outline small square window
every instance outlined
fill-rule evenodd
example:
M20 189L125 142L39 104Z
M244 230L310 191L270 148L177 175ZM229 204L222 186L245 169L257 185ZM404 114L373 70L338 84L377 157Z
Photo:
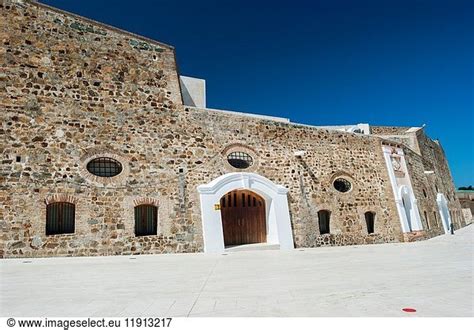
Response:
M16 162L21 162L21 156L16 156Z

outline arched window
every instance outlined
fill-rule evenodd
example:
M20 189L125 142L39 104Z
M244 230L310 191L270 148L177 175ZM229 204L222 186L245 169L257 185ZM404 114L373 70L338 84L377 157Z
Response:
M426 211L424 211L425 220L427 225L427 229L430 229L429 219Z
M74 233L75 229L75 205L71 203L65 202L55 202L47 205L46 216L46 235L66 234L70 233Z
M330 212L326 210L319 210L318 213L319 227L320 233L321 235L330 233Z
M375 213L370 211L365 213L365 218L368 234L370 234L374 233L374 227L375 217Z
M138 236L157 235L157 207L153 205L139 205L135 207L135 235Z

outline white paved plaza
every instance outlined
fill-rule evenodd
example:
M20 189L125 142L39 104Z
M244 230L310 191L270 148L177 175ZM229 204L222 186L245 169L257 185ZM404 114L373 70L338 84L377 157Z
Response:
M253 316L473 316L473 225L458 231L454 236L447 235L427 241L413 243L302 249L286 252L274 250L228 252L224 255L188 254L137 256L25 259L0 260L1 288L1 316ZM409 315L400 310L406 307L416 308L417 312Z

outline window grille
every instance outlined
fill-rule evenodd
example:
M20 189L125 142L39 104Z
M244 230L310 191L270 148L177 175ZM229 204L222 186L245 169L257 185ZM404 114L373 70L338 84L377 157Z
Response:
M91 173L97 176L102 177L112 177L117 175L122 172L122 164L116 160L112 158L106 157L100 157L91 160L87 165L87 170Z
M253 162L253 158L248 154L244 152L231 152L227 157L227 159L230 165L236 168L240 169L244 169L249 167L252 166Z
M75 205L71 203L63 202L55 202L47 205L46 220L46 235L65 234L74 233L75 229Z
M333 185L336 190L340 192L347 192L351 190L351 183L347 180L343 178L339 178L334 181Z
M152 205L139 205L135 207L135 235L138 236L157 235L157 207Z

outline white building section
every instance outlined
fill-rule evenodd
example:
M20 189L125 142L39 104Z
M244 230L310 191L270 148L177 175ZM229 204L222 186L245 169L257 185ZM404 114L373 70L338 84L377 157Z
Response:
M204 248L204 252L223 252L225 248L221 214L220 209L220 198L232 190L244 189L252 191L258 194L264 198L266 206L266 210L267 244L280 244L280 249L288 250L294 248L293 236L291 226L287 195L288 189L280 185L276 184L264 177L254 173L239 172L222 175L208 184L198 186L198 191L200 195Z
M184 104L190 106L201 108L206 108L206 81L203 79L196 78L184 76L180 76L180 82L183 101Z

